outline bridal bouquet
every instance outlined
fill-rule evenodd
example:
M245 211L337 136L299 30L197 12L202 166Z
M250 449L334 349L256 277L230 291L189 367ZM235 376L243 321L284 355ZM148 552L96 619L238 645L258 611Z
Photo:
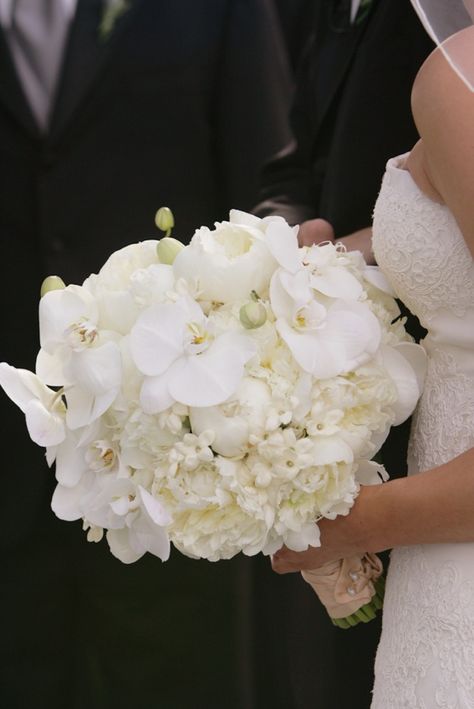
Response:
M82 520L89 541L99 541L105 533L112 554L127 564L148 552L167 560L171 543L185 555L214 561L238 554L272 554L284 544L295 551L319 544L317 519L349 513L361 485L377 483L387 476L380 465L371 461L390 429L410 415L420 394L423 352L405 333L398 308L380 271L365 264L361 254L330 243L299 249L296 230L279 217L263 218L232 210L229 221L198 229L187 247L170 238L133 244L112 254L99 273L89 276L82 285L64 285L58 277L47 279L39 308L40 346L35 373L0 364L0 384L25 415L30 438L45 449L49 465L55 464L57 483L51 506L61 520Z

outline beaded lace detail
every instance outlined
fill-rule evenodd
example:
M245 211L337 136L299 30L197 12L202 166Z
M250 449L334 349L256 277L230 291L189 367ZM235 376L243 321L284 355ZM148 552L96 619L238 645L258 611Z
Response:
M418 317L430 333L426 339L428 366L424 392L413 421L409 455L413 472L434 467L450 460L474 445L474 263L457 224L447 208L432 201L419 190L409 174L398 168L395 159L389 162L374 216L374 250L378 261L399 296ZM474 709L474 544L446 544L400 548L393 551L387 582L382 635L376 662L376 676L372 709Z

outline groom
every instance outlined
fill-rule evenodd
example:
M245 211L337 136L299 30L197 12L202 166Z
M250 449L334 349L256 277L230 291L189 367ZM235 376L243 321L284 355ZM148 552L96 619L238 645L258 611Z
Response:
M37 309L41 280L53 272L76 284L99 267L110 252L132 241L159 237L153 223L156 208L164 204L174 209L177 237L187 241L196 227L224 217L230 206L250 207L261 162L286 141L286 78L282 49L268 0L0 0L0 290L2 306L1 360L33 369L37 340ZM134 709L200 707L220 709L224 695L229 709L245 707L245 652L240 652L241 634L238 561L213 565L174 555L164 567L151 555L128 567L113 558L104 543L88 545L79 523L58 522L49 508L55 474L44 463L42 451L29 441L23 419L2 394L0 401L2 455L0 517L2 523L0 587L1 644L0 655L0 706L9 709L106 709L133 705Z
M410 113L410 90L416 73L432 46L408 0L320 0L315 2L316 12L313 36L301 68L292 113L295 143L271 162L265 171L260 202L254 211L260 216L280 214L292 224L300 224L307 243L335 237L351 242L365 240L387 159L410 149L418 138ZM380 630L380 620L345 631L333 627L314 593L299 575L273 576L269 566L256 559L254 563L256 651L261 659L258 692L262 707L265 701L275 709L368 709L373 679L372 668ZM395 430L388 446L384 447L384 462L389 472L398 476L405 470L407 429ZM272 671L272 683L265 681Z

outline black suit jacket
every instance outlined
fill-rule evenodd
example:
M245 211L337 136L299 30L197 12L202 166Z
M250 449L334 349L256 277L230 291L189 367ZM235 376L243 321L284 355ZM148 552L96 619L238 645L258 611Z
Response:
M106 41L98 37L102 3L95 0L78 0L49 134L40 136L16 76L5 38L0 31L0 285L2 309L0 360L32 369L37 348L37 307L41 280L52 272L79 284L88 273L98 270L110 252L130 242L157 236L153 215L160 205L172 207L176 217L175 236L187 242L196 227L224 217L230 207L247 208L254 202L258 171L262 161L288 139L286 120L288 78L271 4L265 0L131 0ZM2 457L0 610L3 640L0 652L0 705L11 709L70 709L122 707L175 709L224 706L240 708L249 690L243 683L247 653L241 651L239 562L200 563L175 555L165 566L150 556L129 567L112 558L104 543L88 546L79 525L57 522L48 506L55 479L43 462L43 453L28 440L22 415L0 394Z
M374 205L388 158L411 149L418 138L410 110L410 95L413 79L432 46L408 0L374 0L365 19L352 27L338 16L339 0L317 0L314 32L300 69L292 115L295 142L268 164L264 173L260 202L254 210L258 215L281 214L293 225L315 217L326 218L334 227L336 236L341 237L371 224ZM286 709L337 709L348 707L368 709L373 678L372 668L380 630L380 620L345 631L333 627L310 587L297 575L274 577L267 565L254 561L255 586L256 646L267 667L278 667L276 684L268 685L265 672L260 673L259 694L263 705L264 697L275 691L274 707ZM394 429L389 446L384 448L384 463L392 474L402 474L406 464L407 426Z

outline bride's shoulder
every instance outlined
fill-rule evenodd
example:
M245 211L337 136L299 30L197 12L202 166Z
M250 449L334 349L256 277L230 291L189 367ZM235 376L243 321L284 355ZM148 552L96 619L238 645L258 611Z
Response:
M454 115L459 108L464 108L465 126L472 126L474 113L474 93L472 83L470 89L459 75L453 65L458 65L471 79L474 75L474 25L458 33L445 42L446 54L440 47L433 51L424 62L417 75L412 89L412 108L416 120L430 119L437 119L441 121ZM451 56L453 64L447 60L447 56Z
M413 114L422 142L423 168L432 185L454 214L472 253L474 254L474 92L466 84L447 60L442 50L437 48L427 59L417 75L412 92L412 106ZM450 47L457 56L472 64L474 74L474 26L459 33L450 39Z

